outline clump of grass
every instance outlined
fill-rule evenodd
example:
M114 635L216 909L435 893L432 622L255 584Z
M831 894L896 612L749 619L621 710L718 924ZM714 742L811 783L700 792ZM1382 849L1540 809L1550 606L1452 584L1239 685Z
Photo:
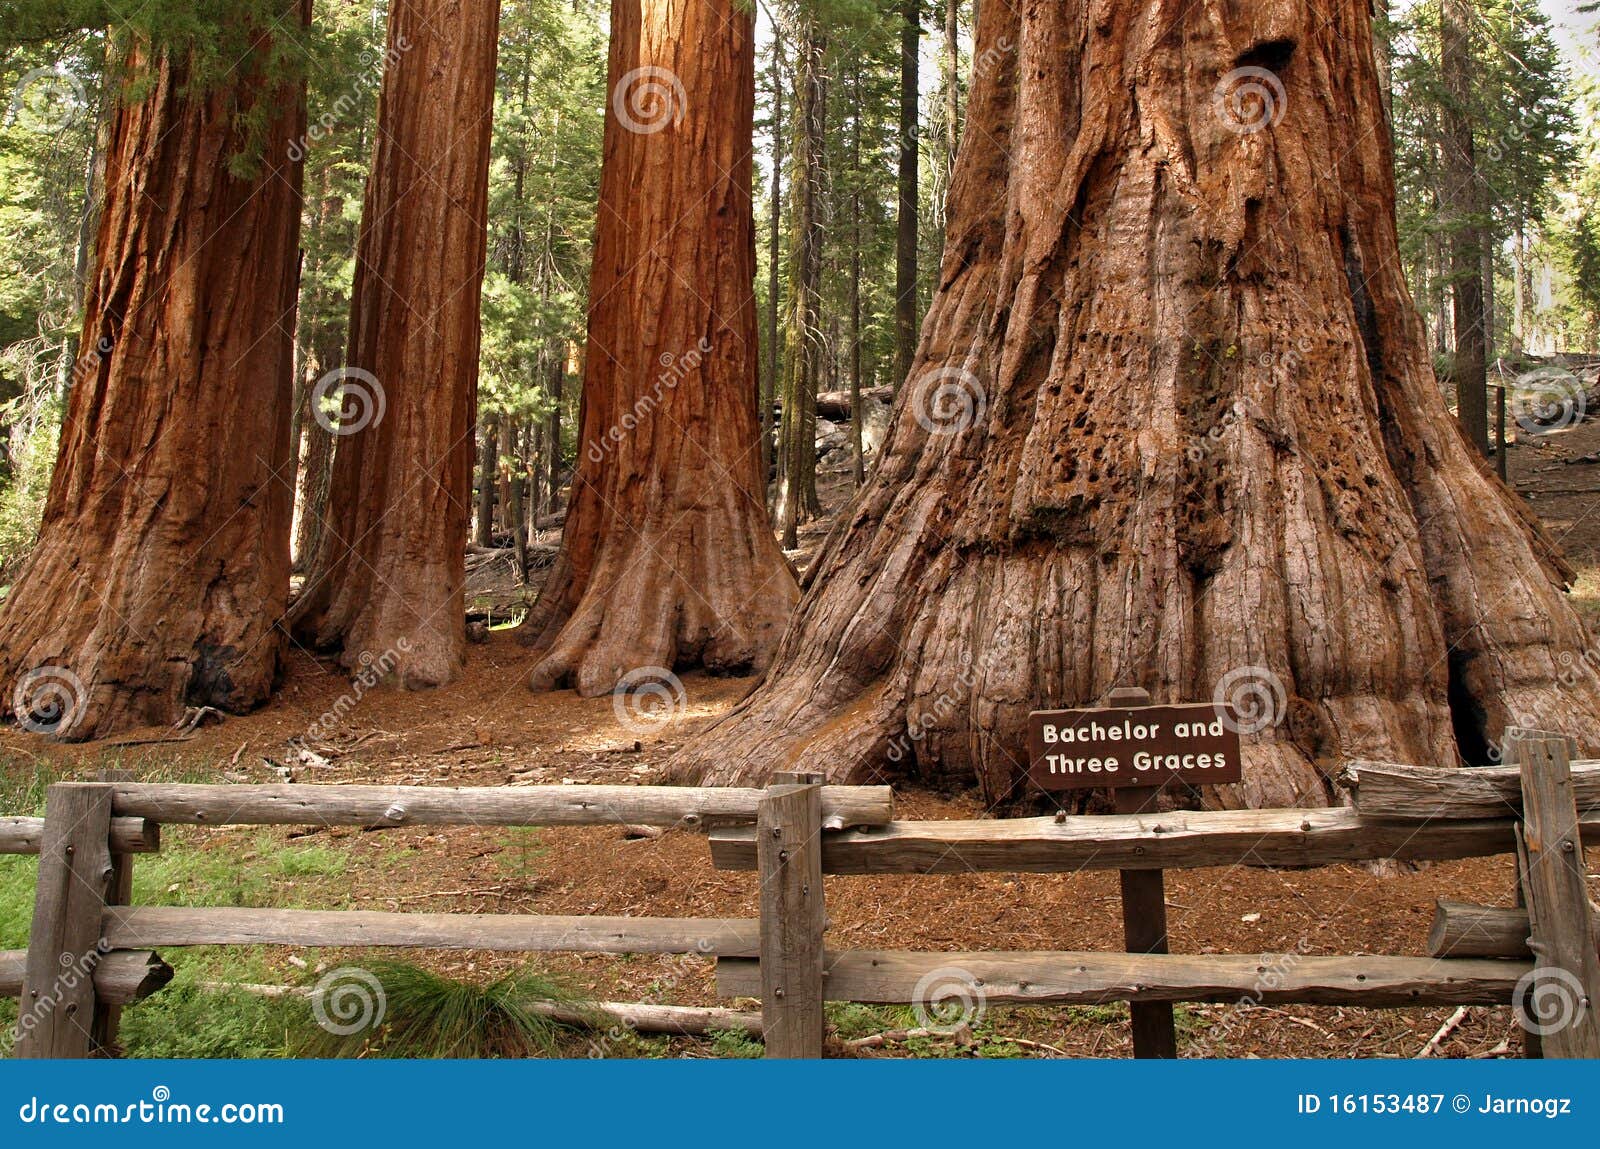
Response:
M743 1032L736 1031L716 1031L710 1034L712 1041L712 1052L716 1057L726 1059L759 1059L765 1057L765 1047L763 1043L752 1038Z
M572 1003L576 1000L563 986L541 973L523 972L483 985L453 979L405 962L382 962L366 967L382 988L382 1017L375 1028L342 1036L310 1022L303 1029L296 1047L300 1056L323 1057L372 1056L397 1059L482 1058L518 1058L558 1055L568 1028L530 1008L537 1003Z

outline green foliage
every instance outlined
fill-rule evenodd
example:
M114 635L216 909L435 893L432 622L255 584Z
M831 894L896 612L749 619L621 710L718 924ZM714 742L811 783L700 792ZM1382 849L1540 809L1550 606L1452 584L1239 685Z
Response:
M177 982L123 1012L119 1038L126 1056L133 1058L246 1059L283 1058L292 1054L292 1035L307 1025L308 1007L304 1000L291 997L268 997L239 990L208 990Z
M12 446L9 455L10 472L0 490L0 598L29 555L36 540L55 460L59 423L55 408L52 404L30 430L24 430L26 422L13 427ZM0 409L0 423L15 417L16 405Z
M714 1057L724 1059L760 1059L765 1057L765 1048L764 1044L740 1031L714 1031L709 1035L711 1039L711 1051Z
M516 1058L557 1055L565 1028L528 1008L536 1002L569 1003L574 999L560 984L537 972L523 972L482 986L448 978L405 962L382 962L366 967L383 988L384 1011L377 1030L342 1036L310 1023L302 1027L295 1045L300 1055L320 1057L447 1058Z
M1448 168L1442 126L1445 111L1454 107L1441 65L1441 0L1416 0L1378 28L1393 48L1393 122L1396 150L1397 205L1402 250L1411 286L1437 328L1446 324L1441 315L1450 280L1446 247L1454 230L1468 226L1483 231L1498 271L1506 276L1493 302L1506 314L1517 293L1516 276L1531 277L1527 239L1543 232L1562 180L1575 161L1571 138L1574 125L1571 85L1549 23L1534 0L1472 0L1468 50L1473 60L1470 106L1463 109L1471 121L1481 211L1464 219L1451 219L1443 186ZM1497 321L1499 332L1512 325Z
M550 372L563 369L570 348L584 343L588 284L596 210L606 90L606 43L599 21L605 6L594 0L519 0L503 5L490 187L489 267L484 288L479 402L482 414L527 421L545 418L551 408Z

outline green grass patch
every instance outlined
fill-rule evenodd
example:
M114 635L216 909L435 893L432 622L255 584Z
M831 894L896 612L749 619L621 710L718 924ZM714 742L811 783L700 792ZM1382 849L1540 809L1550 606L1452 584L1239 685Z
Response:
M529 1008L539 1002L574 1002L574 998L557 982L539 972L526 971L482 985L446 977L409 963L387 961L371 963L363 970L330 984L320 1002L318 1023L303 1026L295 1049L302 1055L316 1057L373 1057L413 1059L464 1058L517 1058L558 1055L569 1029ZM364 1022L350 1034L335 1031Z

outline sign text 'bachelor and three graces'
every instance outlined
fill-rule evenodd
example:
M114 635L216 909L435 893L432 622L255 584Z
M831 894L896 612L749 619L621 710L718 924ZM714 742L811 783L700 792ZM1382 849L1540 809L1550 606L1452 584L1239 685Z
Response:
M1241 781L1240 739L1230 707L1207 704L1089 709L1037 712L1030 717L1030 779L1045 790L1159 786L1175 780L1201 786Z

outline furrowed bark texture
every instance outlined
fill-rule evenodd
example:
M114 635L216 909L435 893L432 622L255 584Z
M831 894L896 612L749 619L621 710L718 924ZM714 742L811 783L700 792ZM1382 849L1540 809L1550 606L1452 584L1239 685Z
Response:
M977 778L992 801L1019 791L1030 709L1096 703L1114 685L1146 686L1158 701L1235 701L1245 725L1245 782L1214 797L1227 806L1319 803L1332 795L1318 763L1363 756L1440 765L1481 756L1510 722L1558 727L1593 745L1600 693L1583 628L1561 592L1565 569L1520 502L1477 462L1442 403L1398 260L1390 148L1374 61L1368 0L1143 0L1021 4L983 3L968 131L960 154L940 285L876 471L823 548L805 597L761 688L678 756L676 771L714 783L747 782L800 764L842 782L897 772Z
M270 48L264 32L229 89L189 95L187 62L133 51L126 65L149 86L113 114L106 157L106 193L86 296L83 335L38 544L0 616L0 708L37 730L80 741L142 724L170 724L191 704L243 712L267 700L281 661L281 621L289 588L289 532L292 503L293 342L301 200L301 167L288 154L304 128L304 85L267 84L256 69ZM263 101L278 114L263 135L258 168L245 178L230 168L247 146L237 117ZM285 20L309 19L309 3L285 4Z
M395 0L389 12L388 57L379 103L376 148L365 199L353 296L346 379L335 455L329 509L317 558L292 614L296 632L321 648L339 647L349 668L377 662L407 689L439 686L457 677L465 658L464 557L470 516L481 287L486 251L487 184L499 13L498 0Z
M754 41L751 9L734 0L672 6L620 0L613 8L600 214L593 273L578 464L561 552L546 589L522 630L522 641L547 651L532 675L536 690L569 683L585 696L611 691L634 669L699 665L717 673L765 668L797 596L792 574L771 533L765 508L756 396L757 347L751 145L754 98Z

